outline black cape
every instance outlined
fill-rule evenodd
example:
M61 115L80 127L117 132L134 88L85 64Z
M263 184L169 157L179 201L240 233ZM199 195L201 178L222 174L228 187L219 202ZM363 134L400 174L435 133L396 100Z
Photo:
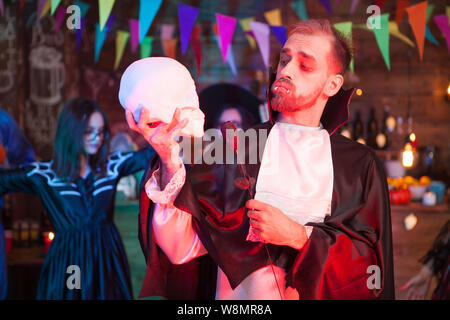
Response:
M268 244L271 260L286 271L286 285L296 288L301 299L394 299L394 285L391 224L389 197L386 178L382 163L371 149L334 132L348 120L348 103L355 89L341 90L336 95L329 99L321 119L323 126L330 134L334 179L331 209L331 215L326 217L323 223L307 223L314 229L302 250ZM153 204L145 194L144 185L157 166L159 159L155 156L141 183L140 216L139 236L147 262L147 270L140 296L163 296L170 299L213 299L215 294L217 266L221 267L233 289L251 273L270 263L263 244L245 241L249 228L249 220L246 213L245 204L251 197L249 190L235 185L235 181L243 175L236 164L193 165L188 168L186 182L174 203L176 207L192 214L194 227L209 254L182 265L173 265L154 241L151 227ZM260 165L259 158L257 164L245 165L248 175L257 180ZM369 279L378 266L380 273L380 288L369 288L368 283L376 283ZM256 130L271 130L275 114L271 111L271 121L255 126ZM246 146L246 155L263 150L257 150L257 146Z

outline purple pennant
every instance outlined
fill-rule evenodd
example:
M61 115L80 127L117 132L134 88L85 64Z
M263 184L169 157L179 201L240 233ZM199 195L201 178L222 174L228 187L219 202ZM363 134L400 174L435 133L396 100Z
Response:
M358 6L359 2L359 0L352 0L352 3L350 8L350 12L352 15L355 11L357 6Z
M55 32L56 34L59 30L64 19L66 14L66 10L63 6L59 6L57 12L56 11L55 26Z
M450 53L450 30L449 21L450 23L448 16L445 14L441 14L443 15L435 15L433 19L436 24L439 28L442 33L446 39L449 53Z
M111 13L105 25L108 27L108 32L112 30L112 26L114 23L116 19L116 15L112 14Z
M76 50L78 53L81 46L82 36L82 34L86 21L86 18L81 18L80 24L80 28L76 30Z
M333 15L332 8L331 10L331 5L329 0L320 0L320 1L322 4L326 9L330 15Z
M182 54L185 55L190 39L194 24L199 12L198 8L187 5L180 3L178 7L178 16L181 42Z
M216 17L218 28L218 33L221 45L222 57L224 62L228 61L227 60L227 55L229 44L231 43L235 29L236 23L236 18L216 13Z
M139 20L135 19L130 19L129 22L130 31L131 45L131 50L134 54L136 50L139 43Z
M286 27L284 26L271 26L271 29L274 34L281 44L283 47L287 39L286 31Z

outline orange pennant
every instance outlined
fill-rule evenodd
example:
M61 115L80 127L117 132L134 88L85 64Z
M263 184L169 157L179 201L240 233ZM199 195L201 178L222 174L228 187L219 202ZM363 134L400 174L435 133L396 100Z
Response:
M176 49L177 39L165 39L163 43L164 43L164 51L167 57L169 57L173 59L176 59Z
M406 8L407 13L408 11L409 21L411 26L416 40L417 45L419 50L420 59L421 61L423 57L424 43L425 38L426 16L426 10L428 2L429 1L425 1Z

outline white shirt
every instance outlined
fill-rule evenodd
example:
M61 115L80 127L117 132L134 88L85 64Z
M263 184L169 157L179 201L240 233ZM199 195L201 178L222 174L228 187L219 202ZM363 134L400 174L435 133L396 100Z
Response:
M329 133L322 127L310 127L288 123L281 119L273 126L267 139L256 184L255 199L276 207L297 223L304 225L309 222L322 222L326 215L330 215L333 183L333 169ZM162 192L159 186L159 169L156 170L146 183L146 193L155 204L152 226L157 243L174 264L185 263L207 252L193 228L191 215L173 206L173 202L184 184L186 174L184 165L172 178ZM232 291L227 277L219 267L217 276L216 299L245 300L280 299L280 290L283 299L297 299L300 294L294 288L285 288L285 270L279 267L269 265L253 272ZM259 241L250 228L247 241ZM306 226L307 235L309 238L313 227Z

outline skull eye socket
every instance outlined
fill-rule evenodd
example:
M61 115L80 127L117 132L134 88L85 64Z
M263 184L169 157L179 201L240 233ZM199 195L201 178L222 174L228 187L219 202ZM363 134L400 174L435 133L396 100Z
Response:
M151 128L155 128L160 124L163 122L159 121L153 121L155 122L151 122L147 123L148 127Z

